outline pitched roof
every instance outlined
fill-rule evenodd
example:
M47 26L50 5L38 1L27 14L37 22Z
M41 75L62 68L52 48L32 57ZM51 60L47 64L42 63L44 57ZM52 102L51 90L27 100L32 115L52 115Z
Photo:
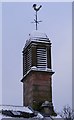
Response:
M34 112L27 107L19 106L18 106L5 105L1 106L0 107L0 116L1 118L1 114L2 112L2 117L5 117L3 118L8 117L17 117L22 118L20 117L25 118L34 117L35 116Z
M38 112L37 111L35 115L35 111L34 111L29 107L18 106L8 105L3 105L1 106L0 104L0 120L1 120L2 117L2 120L5 120L6 117L6 120L59 120L57 119L61 117L58 115L55 117L51 116L53 117L49 116L51 117L45 117L41 114ZM61 120L63 120L62 118Z

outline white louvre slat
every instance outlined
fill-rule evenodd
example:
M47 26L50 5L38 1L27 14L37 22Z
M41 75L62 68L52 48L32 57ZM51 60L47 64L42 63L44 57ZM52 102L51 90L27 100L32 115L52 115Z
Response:
M37 67L40 69L45 69L47 66L47 53L46 48L38 48L37 51Z

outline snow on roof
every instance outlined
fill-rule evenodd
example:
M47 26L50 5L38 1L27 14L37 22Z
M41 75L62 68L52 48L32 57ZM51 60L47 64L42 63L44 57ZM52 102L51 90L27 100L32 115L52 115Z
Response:
M35 30L30 33L32 34L29 34L30 38L44 38L48 39L47 35L44 33L37 30Z
M52 118L61 118L61 116L59 115L55 116L52 116Z
M34 117L35 116L33 111L28 107L23 106L25 107L21 106L17 106L9 105L0 105L0 119L3 118L11 118L15 117L19 118L17 117L25 118Z
M0 113L0 120L3 118L11 118L13 117L7 116L6 116Z
M20 116L21 115L19 111L23 112L28 112L28 114L30 113L34 113L27 107L18 106L4 105L2 106L0 105L0 120L3 118L14 118L12 117L17 118L15 117L16 115L18 119L19 117L19 115L21 119L22 118L24 117L24 118L27 118L25 117L24 116L25 116L25 113L23 117L22 115L22 117ZM29 118L33 118L37 120L40 120L44 117L39 113L36 114L38 115L32 116L30 117L29 115ZM12 112L14 116L9 115L7 112L7 111L11 111ZM1 110L6 111L6 115L5 112L3 113ZM21 109L20 110L20 108L21 108ZM2 113L1 114L1 112L2 112ZM27 114L27 113L26 113L26 114Z
M0 112L0 120L2 119L2 114Z
M25 46L26 47L32 42L30 41L35 42L48 43L50 43L50 40L46 34L46 33L41 32L37 30L32 31L29 35L28 40L27 38Z
M38 115L32 118L38 118L43 119L44 118L42 114L38 113L36 114Z
M0 105L0 110L4 109L2 110L7 110L20 111L29 113L33 113L29 108L24 106L23 108L23 106L19 106L7 105Z

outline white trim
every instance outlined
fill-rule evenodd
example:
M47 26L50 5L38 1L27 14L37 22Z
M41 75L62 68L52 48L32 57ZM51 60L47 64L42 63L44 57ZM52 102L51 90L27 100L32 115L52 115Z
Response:
M37 66L32 66L34 67L30 67L32 68L28 71L27 72L23 77L24 78L25 77L32 71L45 72L49 73L53 72L53 73L55 72L51 70L53 69L47 68L43 69L35 67Z

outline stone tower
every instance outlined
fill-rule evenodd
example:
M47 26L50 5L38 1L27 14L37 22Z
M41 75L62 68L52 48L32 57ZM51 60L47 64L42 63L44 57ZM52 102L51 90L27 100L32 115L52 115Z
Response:
M52 94L52 76L54 73L52 69L51 58L51 42L50 40L45 33L40 32L37 30L33 31L30 35L29 33L29 38L26 42L25 47L23 49L23 77L21 81L23 84L23 105L26 106L30 106L36 109L38 109L39 106L40 108L42 104L46 101L47 101L51 104L50 105L51 114L53 114L54 110L53 111Z

